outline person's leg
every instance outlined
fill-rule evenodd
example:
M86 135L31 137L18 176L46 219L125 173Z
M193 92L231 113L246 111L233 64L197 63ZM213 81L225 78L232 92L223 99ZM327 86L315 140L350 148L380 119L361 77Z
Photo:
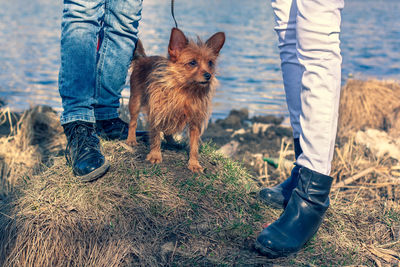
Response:
M95 92L96 64L96 50L98 35L100 28L100 21L104 13L104 0L64 0L64 7L61 28L61 44L60 48L61 60L61 65L59 73L59 92L62 99L63 109L61 117L61 124L64 124L78 120L95 123L95 116L93 106L95 102L94 96Z
M282 74L286 99L290 117L290 121L293 131L293 135L294 139L298 139L301 133L300 121L301 105L300 95L301 91L301 81L303 73L303 69L297 57L296 42L297 44L296 33L296 25L297 7L296 0L272 0L271 4L275 15L276 25L274 28L278 36L278 45L280 54Z
M275 16L276 23L275 30L278 36L278 46L280 51L281 65L284 87L286 95L286 99L290 117L290 121L293 131L295 156L296 160L302 152L299 141L301 130L300 123L301 103L300 99L301 87L301 80L303 72L303 68L299 62L297 56L296 45L297 41L296 36L296 27L297 5L296 1L290 0L272 0L272 6ZM298 182L299 166L295 166L292 171L290 177L280 184L270 188L265 188L260 191L259 197L268 204L276 208L284 208L289 200L292 192Z
M298 0L297 32L298 40L298 57L300 62L304 67L304 73L302 79L302 90L301 94L302 110L300 117L300 123L302 131L300 138L300 142L303 152L297 160L297 164L326 175L330 173L337 130L338 112L341 84L341 65L340 42L339 38L341 18L341 10L344 5L344 0L314 0L312 1Z
M74 174L78 176L84 181L91 181L101 176L108 170L109 164L101 153L99 140L95 133L95 119L93 105L95 102L94 94L96 71L96 50L98 35L100 28L100 21L104 13L104 0L64 0L64 7L62 19L61 42L61 66L59 76L59 90L64 109L61 118L61 123L63 126L68 142L65 153L68 162L72 167Z
M123 131L126 136L128 129L128 124L122 124L118 117L118 110L120 103L121 92L126 82L127 72L131 62L137 41L138 23L141 18L142 0L105 0L105 12L103 30L102 34L103 38L100 46L96 72L95 93L96 102L95 105L95 116L98 121L97 126L102 129L105 137L116 138ZM123 130L119 127L125 127Z
M299 61L304 67L304 71L302 79L301 104L302 110L300 117L301 132L300 137L300 142L303 152L297 160L297 164L301 166L298 185L293 191L289 201L280 218L264 229L258 237L255 246L261 253L273 258L287 255L298 251L317 232L329 203L329 193L333 178L329 176L336 134L341 78L341 61L339 36L341 17L341 10L344 4L343 0L297 0L298 13L297 18L297 49Z

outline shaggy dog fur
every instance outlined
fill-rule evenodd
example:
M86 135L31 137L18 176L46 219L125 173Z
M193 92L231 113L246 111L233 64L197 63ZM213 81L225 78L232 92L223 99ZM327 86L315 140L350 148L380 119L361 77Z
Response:
M163 132L168 142L173 134L182 131L188 125L190 140L190 155L188 168L194 172L202 172L203 169L199 163L198 158L199 139L208 121L211 111L211 102L217 83L215 75L215 64L220 51L225 41L225 34L221 32L216 33L204 43L199 38L196 42L187 39L183 32L176 28L172 28L168 50L168 58L157 56L146 57L142 44L138 42L132 65L132 73L130 81L131 94L129 102L129 109L131 118L129 126L129 133L127 141L128 145L136 145L136 131L138 115L141 109L147 114L150 128L151 150L146 159L153 163L160 163L162 159L160 146L162 141L159 133Z

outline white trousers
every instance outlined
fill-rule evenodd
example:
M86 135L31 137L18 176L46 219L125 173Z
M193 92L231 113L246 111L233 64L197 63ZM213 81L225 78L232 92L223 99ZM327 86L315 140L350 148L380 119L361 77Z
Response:
M338 111L341 83L341 62L339 32L340 34L341 11L344 6L344 0L271 0L276 22L275 29L278 35L283 79L286 96L294 138L299 138L303 153L297 158L297 164L326 175L330 173L337 129Z

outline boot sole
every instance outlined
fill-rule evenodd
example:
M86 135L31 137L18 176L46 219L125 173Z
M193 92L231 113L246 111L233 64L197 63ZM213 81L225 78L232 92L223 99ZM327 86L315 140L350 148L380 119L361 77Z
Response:
M105 158L104 164L90 173L87 174L82 176L77 176L81 181L86 182L90 182L96 180L105 174L108 170L110 166L110 164Z
M255 249L261 254L265 256L270 259L273 259L281 257L285 257L289 256L296 255L296 252L277 252L266 247L256 240L254 244Z

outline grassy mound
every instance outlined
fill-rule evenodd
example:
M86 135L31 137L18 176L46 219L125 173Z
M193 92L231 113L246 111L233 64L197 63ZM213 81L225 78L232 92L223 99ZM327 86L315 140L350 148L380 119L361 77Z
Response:
M205 143L201 147L200 162L206 168L203 175L192 174L187 168L187 148L163 145L163 162L159 165L151 165L145 159L150 147L145 140L140 140L138 147L132 148L122 142L102 141L106 158L111 162L111 169L104 177L92 183L81 183L72 173L60 151L66 145L58 120L51 109L39 107L28 111L22 115L11 136L0 137L0 162L6 171L1 171L0 218L0 266L245 266L270 266L274 264L284 266L396 266L400 258L400 216L399 163L388 156L376 157L369 149L354 142L354 128L349 127L345 137L336 149L332 173L335 180L331 195L331 206L318 233L296 256L274 260L269 260L257 254L251 246L265 223L271 222L280 216L281 210L271 209L256 198L260 184L257 177L253 177L238 163L218 154L213 144ZM273 185L285 179L288 172L280 166L275 170L269 170L281 175L276 179L270 179L264 185Z
M186 169L187 155L185 151L167 147L163 150L164 162L159 165L151 165L144 160L149 146L142 142L134 151L120 142L103 142L105 153L112 166L109 173L94 183L81 183L65 165L65 160L61 157L55 158L54 165L38 175L25 176L12 202L2 207L3 249L6 257L2 259L4 266L195 266L258 266L274 264L289 265L329 265L342 266L350 264L365 264L371 261L368 245L379 240L379 245L394 242L390 233L391 227L399 227L400 214L399 205L381 203L379 208L371 202L366 203L363 199L349 199L347 194L337 192L333 194L332 206L319 233L296 257L270 261L253 251L252 244L263 224L279 217L280 211L271 209L254 198L254 182L238 164L215 153L214 148L208 144L203 145L200 162L207 168L204 175L195 175Z
M13 203L12 213L16 218L9 221L7 228L14 230L9 232L9 241L15 237L14 244L4 264L13 266L23 263L29 266L109 266L132 265L151 266L177 263L187 265L198 264L244 262L249 260L249 243L255 237L255 233L267 219L265 210L249 193L254 188L246 172L237 164L214 153L209 145L203 145L201 161L207 169L204 175L194 175L186 168L187 156L184 151L164 150L164 163L160 165L150 165L144 160L149 146L143 143L133 151L120 142L104 142L104 148L107 157L111 162L111 170L101 179L93 183L81 183L66 166L64 158L56 158L53 166L39 175L29 177L25 177L25 185L21 186L19 196Z

